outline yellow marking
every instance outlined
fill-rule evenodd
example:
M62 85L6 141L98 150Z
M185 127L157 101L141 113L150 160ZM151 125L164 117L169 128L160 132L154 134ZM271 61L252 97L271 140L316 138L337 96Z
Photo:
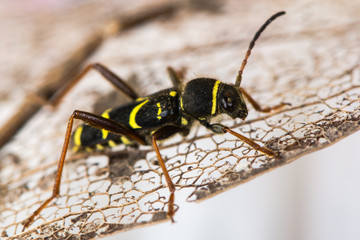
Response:
M104 150L104 146L100 145L102 144L97 144L96 147L96 149L100 150Z
M83 128L82 126L81 126L77 128L74 134L74 142L76 146L81 146L81 136Z
M72 149L73 152L75 153L79 151L79 146L74 146Z
M134 100L137 102L142 101L143 101L149 98L147 97L141 97Z
M111 147L115 147L117 144L112 140L111 139L108 143L109 146Z
M204 117L199 117L199 120L206 120L206 118Z
M188 122L186 118L182 117L181 120L181 124L184 125L188 125Z
M110 108L108 109L107 110L103 112L101 116L108 119L111 118L109 116L109 112L113 109Z
M135 120L136 115L141 107L146 104L149 100L147 100L139 104L131 111L129 119L129 125L134 129L138 129L142 127L138 125Z
M101 129L101 132L103 136L103 139L106 139L109 134L109 131L105 130L106 129Z
M102 134L102 139L106 139L109 133L109 131L102 129L101 128Z
M104 112L103 112L101 116L105 118L110 119L109 112L113 109L109 108L111 109L108 109ZM102 134L102 139L106 139L109 133L109 131L102 129L101 128Z
M123 144L124 143L126 145L131 145L132 144L131 140L130 140L126 137L125 136L121 136L121 140Z
M216 113L217 101L217 96L218 90L220 83L220 81L216 81L214 87L213 86L213 91L212 106L211 115L214 115Z
M160 119L161 119L161 115L160 117L161 112L162 112L160 103L157 103L158 111L157 116L158 114L157 118Z
M86 152L91 153L93 152L93 149L89 147L86 147L85 150Z
M177 92L175 91L171 91L170 94L171 97L175 97L177 94Z
M182 96L180 99L180 105L182 110L184 111L183 103Z

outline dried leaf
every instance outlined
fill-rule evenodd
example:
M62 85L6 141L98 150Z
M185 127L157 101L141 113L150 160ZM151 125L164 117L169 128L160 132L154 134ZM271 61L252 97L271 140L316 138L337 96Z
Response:
M294 21L300 16L295 14L275 22L258 42L245 73L243 85L262 105L275 105L281 102L291 103L280 111L268 114L260 114L250 107L250 113L246 121L234 121L224 117L216 120L238 132L279 153L279 157L271 158L255 150L230 135L215 135L197 124L187 138L177 136L161 144L161 154L166 160L166 165L177 188L176 196L183 196L182 192L188 193L186 199L190 201L197 201L212 196L304 155L330 145L360 128L359 28L357 24L344 23L339 27L330 26L317 35L322 21L317 21L305 31L291 29L303 23ZM143 225L166 220L167 203L169 194L162 172L157 163L156 155L150 147L142 146L138 149L120 147L114 151L87 155L77 154L69 158L63 178L59 197L45 208L26 232L22 233L22 221L31 214L50 195L66 122L75 102L78 108L90 110L89 102L99 101L99 96L111 88L105 84L102 88L102 81L89 82L100 77L91 75L69 94L57 111L41 110L16 138L1 151L2 164L0 196L1 211L0 215L1 237L15 236L26 238L93 238ZM143 93L150 93L171 85L166 81L164 68L170 64L176 68L187 67L186 79L194 78L194 72L216 75L226 82L233 83L242 58L241 49L245 49L254 32L267 16L260 18L259 14L246 18L250 13L244 13L244 20L237 17L239 7L228 7L222 14L226 14L226 20L232 19L242 32L225 24L224 16L220 14L213 15L184 13L167 22L158 21L135 29L114 39L109 39L99 51L97 61L110 62L109 67L126 77L136 73L132 85L146 88ZM190 29L209 29L201 33ZM154 44L161 49L148 48ZM33 138L34 133L41 133L39 137ZM116 56L121 51L122 57ZM181 205L176 209L181 212Z

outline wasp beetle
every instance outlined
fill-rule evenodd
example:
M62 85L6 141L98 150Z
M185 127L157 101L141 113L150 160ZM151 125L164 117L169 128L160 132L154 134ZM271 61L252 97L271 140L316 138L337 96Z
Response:
M198 78L191 80L182 88L182 83L178 73L171 68L166 69L175 87L166 89L145 97L140 97L121 79L104 66L97 63L88 65L76 79L81 79L89 70L94 69L98 71L117 88L131 98L133 101L125 105L115 108L106 110L101 116L87 112L75 110L69 119L65 136L65 140L59 162L52 196L43 203L29 218L24 221L24 228L30 225L36 216L55 198L59 196L59 192L63 167L72 134L73 119L81 120L86 123L78 127L73 134L73 139L75 146L75 150L90 149L102 149L108 146L112 146L122 143L128 145L140 144L153 146L170 192L168 204L168 216L173 222L174 208L174 197L175 187L167 170L156 141L165 139L177 133L187 136L193 123L197 121L215 134L230 133L255 149L271 157L276 157L276 153L269 149L260 146L250 139L218 123L210 124L210 118L220 114L226 114L234 119L239 118L244 120L248 116L248 112L244 97L252 104L257 111L268 112L282 107L287 103L281 103L273 107L262 108L240 85L242 78L242 73L256 41L267 26L275 19L286 13L282 11L275 14L266 21L255 34L249 46L233 86L212 78Z

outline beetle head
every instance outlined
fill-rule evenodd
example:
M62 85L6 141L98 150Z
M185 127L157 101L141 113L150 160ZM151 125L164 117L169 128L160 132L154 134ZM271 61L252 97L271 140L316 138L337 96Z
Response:
M248 113L247 107L244 100L242 95L239 89L234 86L226 84L222 84L218 96L218 101L220 109L220 112L223 113L227 114L233 118L233 119L238 118L243 119L243 120L247 117Z

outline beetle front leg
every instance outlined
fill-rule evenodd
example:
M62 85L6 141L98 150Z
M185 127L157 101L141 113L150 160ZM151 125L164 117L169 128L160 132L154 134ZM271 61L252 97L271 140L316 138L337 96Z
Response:
M181 91L183 88L183 82L182 80L184 76L185 69L183 68L178 71L174 70L171 66L167 67L167 71L170 78L172 82L175 89L179 91Z
M214 124L210 124L209 122L205 121L200 121L201 124L213 132L217 134L223 134L227 132L225 130L226 126L216 123Z
M227 127L225 127L224 130L225 131L231 134L239 139L249 145L256 150L261 152L269 156L270 157L275 157L278 155L275 152L265 147L262 147L256 143L252 140L234 131L233 131Z
M226 132L231 134L239 139L249 145L256 150L261 152L271 157L275 157L277 154L268 148L262 147L256 143L252 140L238 133L223 125L217 123L213 124L208 123L210 122L204 121L200 121L200 123L213 132L217 134L222 134L226 133Z

